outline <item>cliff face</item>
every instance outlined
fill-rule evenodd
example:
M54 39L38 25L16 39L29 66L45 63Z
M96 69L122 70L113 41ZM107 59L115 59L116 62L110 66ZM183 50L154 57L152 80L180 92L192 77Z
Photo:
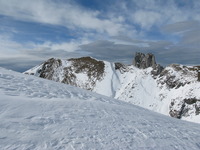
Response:
M133 65L127 65L120 63L111 63L104 61L100 61L90 57L74 58L66 60L57 59L53 58L48 60L42 64L31 69L25 72L27 74L33 75L51 80L68 84L92 91L104 95L135 104L149 109L163 114L182 119L194 121L198 118L200 118L199 111L200 113L200 82L197 81L198 77L198 72L197 74L198 67L183 66L174 64L164 68L160 65L156 63L154 54L148 54L136 53L133 63Z
M143 69L147 69L145 68L151 67L153 68L152 73L155 76L159 75L163 70L164 69L161 65L156 63L155 57L152 53L148 53L146 54L137 52L136 51L135 56L133 60L133 65L138 68Z
M155 56L153 54L149 53L147 54L136 52L135 55L135 57L133 61L133 65L137 67L137 68L144 69L145 69L149 67L153 67L153 69L156 65Z

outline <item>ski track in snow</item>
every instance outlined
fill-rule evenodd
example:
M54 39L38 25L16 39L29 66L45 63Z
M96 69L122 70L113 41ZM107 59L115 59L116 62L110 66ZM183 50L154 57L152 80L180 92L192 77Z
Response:
M199 124L196 124L168 117L124 102L103 96L77 88L47 80L37 78L32 76L24 75L0 68L0 121L0 149L12 150L35 149L39 150L43 149L54 150L60 150L64 149L71 150L86 150L95 149L99 150L103 149L110 150L126 149L151 150L177 150L200 149L200 131Z

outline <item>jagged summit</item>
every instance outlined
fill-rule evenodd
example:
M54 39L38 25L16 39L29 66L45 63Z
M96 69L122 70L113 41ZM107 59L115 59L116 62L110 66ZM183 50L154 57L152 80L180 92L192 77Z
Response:
M151 73L155 76L159 75L163 70L165 68L159 64L156 63L156 61L155 56L151 53L149 53L145 54L140 52L136 52L135 55L133 62L133 65L138 68L143 69L145 69L149 67L152 67L153 69Z
M137 67L138 68L145 69L149 67L153 67L153 69L156 65L156 63L155 56L151 53L143 54L145 53L136 52L135 55L133 62L133 65Z

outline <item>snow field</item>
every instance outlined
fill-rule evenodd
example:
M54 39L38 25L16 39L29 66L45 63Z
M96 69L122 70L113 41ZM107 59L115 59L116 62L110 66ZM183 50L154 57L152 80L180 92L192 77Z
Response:
M37 149L35 150L46 149L50 150L57 149L78 149L82 150L95 149L141 149L145 150L149 149L158 150L175 150L200 149L200 131L199 124L190 123L158 114L134 105L110 98L77 88L55 82L17 73L0 68L0 121L0 149L17 149L21 150L26 149Z

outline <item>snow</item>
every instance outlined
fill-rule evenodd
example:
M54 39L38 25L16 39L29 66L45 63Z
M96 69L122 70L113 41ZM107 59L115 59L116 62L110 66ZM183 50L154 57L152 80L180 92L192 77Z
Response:
M114 97L116 89L119 85L119 81L116 76L117 76L114 71L114 64L104 61L105 65L105 71L103 80L97 81L97 82L94 88L93 92L97 92L96 93L111 97Z
M78 149L82 150L97 149L132 149L175 150L200 149L200 131L199 124L192 123L168 117L131 104L110 98L87 91L78 88L55 82L38 78L37 77L25 75L4 69L0 67L0 121L0 149L14 150L32 149L38 150L45 149L51 150L52 149Z
M177 89L172 89L168 94L167 99L175 99L178 103L178 100L182 100L184 99L191 98L195 97L196 99L200 99L200 86L199 82L193 82L195 83L188 84L183 87L181 87ZM195 109L194 109L196 104L198 105L200 105L200 101L199 101L195 104L193 104L186 106L189 108L190 108L189 114L188 115L190 116L184 117L183 115L182 119L185 120L194 122L199 123L200 123L200 115L196 115L195 113ZM175 107L180 107L179 105L175 105Z
M164 69L164 75L153 77L151 73L152 69L151 67L144 69L139 69L133 66L134 65L125 66L124 71L119 69L115 70L115 64L110 62L104 61L105 67L103 77L100 79L95 78L90 79L86 72L82 72L76 73L72 67L72 73L76 75L76 79L72 81L74 85L83 89L88 89L94 92L113 98L120 100L136 105L143 107L168 116L171 108L171 103L174 102L173 110L179 112L183 103L185 98L193 98L200 99L200 82L197 82L197 72L189 70L187 69L192 67L188 67L181 65L177 65L173 64L169 66ZM200 115L197 115L196 110L196 106L200 106L200 100L194 104L186 106L188 111L186 115L180 119L200 123ZM68 60L62 60L62 65L57 68L55 68L52 81L53 80L61 83L65 76L64 68L71 66L71 62ZM35 76L38 76L37 71L42 66L37 66L31 70L26 71L27 74L35 73ZM177 87L179 82L181 87L175 88L169 88L166 82L171 79L171 83L175 83Z
M40 65L38 65L26 71L28 73L31 75L39 76L39 75L38 71L42 68L42 64Z
M155 79L154 80L150 74L151 70L151 68L144 70L139 69L133 66L129 66L129 71L119 75L120 82L121 86L120 87L116 92L116 94L114 98L128 102L142 107L147 108L154 111L160 112L160 108L162 107L162 102L161 102L159 94L160 94L160 89L157 85L157 83ZM167 114L165 111L164 114Z

